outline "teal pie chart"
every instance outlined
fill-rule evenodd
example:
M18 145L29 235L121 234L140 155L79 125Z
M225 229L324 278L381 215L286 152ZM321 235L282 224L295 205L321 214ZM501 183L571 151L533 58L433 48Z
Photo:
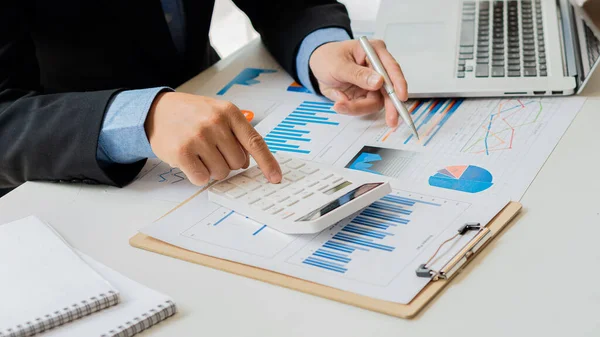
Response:
M429 185L435 187L454 190L469 193L476 193L481 192L489 188L493 185L493 177L491 173L485 169L474 165L461 165L457 166L449 166L440 170L429 178Z

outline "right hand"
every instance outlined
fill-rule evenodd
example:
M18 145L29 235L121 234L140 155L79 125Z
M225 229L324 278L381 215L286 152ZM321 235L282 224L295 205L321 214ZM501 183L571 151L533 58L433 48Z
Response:
M171 166L179 168L193 184L201 186L206 184L211 179L221 180L227 177L230 171L249 167L249 154L254 158L265 176L272 183L279 183L282 178L281 169L261 136L250 124L239 109L233 103L196 95L172 92L160 93L154 101L145 123L145 130L152 149L156 156Z

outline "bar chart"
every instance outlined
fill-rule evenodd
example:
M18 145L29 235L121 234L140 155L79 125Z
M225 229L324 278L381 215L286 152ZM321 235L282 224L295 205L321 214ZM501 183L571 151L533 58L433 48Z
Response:
M403 267L403 261L410 262L419 251L411 244L427 241L432 233L436 233L449 225L448 219L454 219L464 212L471 204L405 192L395 189L392 193L382 198L361 211L348 221L339 224L315 238L293 261L317 270L376 284L389 282ZM390 264L373 264L372 261L384 261L389 259L395 261L396 268L389 268ZM423 240L414 239L422 236Z
M311 143L317 139L321 140L323 135L331 132L332 127L338 129L341 123L332 116L336 116L335 111L331 110L333 103L326 102L304 101L275 126L264 138L271 152L285 152L298 154L309 155L312 150Z
M427 146L439 131L450 118L462 103L462 99L449 99L445 100L432 100L421 105L425 107L418 107L416 113L417 116L415 122L417 129L421 136L423 146ZM403 144L409 143L414 136L410 134Z
M374 138L376 143L386 146L400 146L410 144L415 144L421 146L430 146L430 144L463 103L463 99L433 99L429 100L418 100L407 102L406 106L412 117L414 123L420 136L420 140L415 139L401 120L399 127L395 128L381 127L384 125L378 125L379 129Z

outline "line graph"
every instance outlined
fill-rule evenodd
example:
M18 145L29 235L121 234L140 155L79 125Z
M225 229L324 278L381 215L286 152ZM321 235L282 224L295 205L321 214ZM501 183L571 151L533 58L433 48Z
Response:
M171 184L175 184L180 182L186 180L184 173L180 170L176 168L171 168L167 171L159 174L158 177L159 181L157 182L162 183L166 182Z
M487 116L480 126L462 148L460 152L467 153L489 155L493 152L511 150L518 135L520 130L526 127L535 127L535 125L541 123L541 115L543 114L544 108L541 100L537 99L532 100L514 99L500 100L494 111Z

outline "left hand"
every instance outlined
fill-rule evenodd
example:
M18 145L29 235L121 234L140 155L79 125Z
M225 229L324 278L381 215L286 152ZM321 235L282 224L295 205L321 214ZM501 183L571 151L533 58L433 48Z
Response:
M336 102L333 108L337 113L352 115L361 115L379 112L385 106L386 123L390 127L396 127L398 123L398 114L387 94L383 96L383 78L374 70L368 66L365 53L358 40L348 40L350 41L331 42L318 47L313 53L309 61L310 67L318 83L321 93L326 97ZM407 83L399 65L387 49L383 41L379 40L369 40L377 53L393 84L398 97L403 101L408 100Z

